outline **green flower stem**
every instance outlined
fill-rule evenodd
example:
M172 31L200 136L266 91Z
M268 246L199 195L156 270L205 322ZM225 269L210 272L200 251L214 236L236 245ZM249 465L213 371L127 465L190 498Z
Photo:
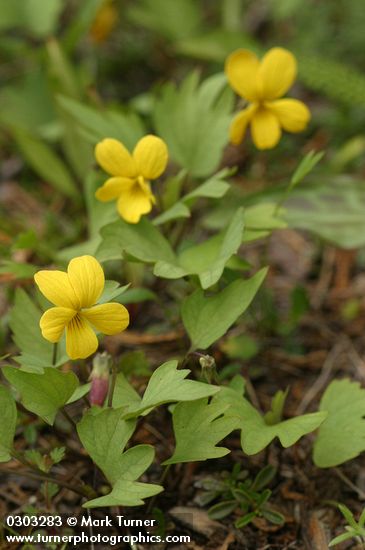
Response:
M111 379L109 392L108 399L108 407L112 408L113 397L116 383L117 371L117 369L114 360L112 362L112 374Z
M56 365L57 359L58 344L57 342L53 344L53 348L52 365L54 366Z

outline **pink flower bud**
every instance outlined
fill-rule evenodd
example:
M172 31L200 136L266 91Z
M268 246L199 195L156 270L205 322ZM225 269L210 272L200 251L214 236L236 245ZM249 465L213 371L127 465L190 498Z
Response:
M108 394L109 386L109 378L110 362L111 358L109 354L105 352L96 354L93 360L93 367L89 378L91 381L91 387L89 395L91 405L103 406L105 400Z
M104 378L93 378L91 383L91 387L89 395L91 405L103 406L105 400L107 396L109 387L109 380Z

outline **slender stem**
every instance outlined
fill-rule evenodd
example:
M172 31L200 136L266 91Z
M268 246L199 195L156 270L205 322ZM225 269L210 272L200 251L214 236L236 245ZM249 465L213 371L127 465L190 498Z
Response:
M161 476L158 483L161 484L164 482L167 476L171 466L171 464L169 464L165 466ZM149 502L146 513L149 514L151 511L155 503L157 495L154 495Z
M57 361L57 357L58 343L54 343L53 348L52 365L55 366Z
M41 473L21 471L12 470L7 468L1 467L0 471L10 475L16 475L42 481L54 483L87 498L94 498L98 495L91 487L87 486L83 487L74 485Z
M112 407L114 391L115 389L117 373L117 369L114 360L112 362L112 374L109 392L108 399L108 407Z
M193 347L191 347L186 353L179 365L179 369L182 369L186 367L189 363L192 356L194 355L195 351Z
M72 427L74 430L76 427L76 423L69 414L64 407L60 410L64 416Z
M85 396L83 396L82 399L87 407L90 408L90 403L87 397Z
M38 472L40 471L38 467L28 462L21 454L14 450L11 453L12 458L13 458L27 467L28 467Z

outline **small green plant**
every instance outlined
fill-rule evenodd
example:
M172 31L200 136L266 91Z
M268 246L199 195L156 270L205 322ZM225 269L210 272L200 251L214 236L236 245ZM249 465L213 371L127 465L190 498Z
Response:
M365 507L363 510L358 521L356 521L353 514L348 507L342 504L339 504L338 507L340 511L348 523L345 527L346 532L345 532L331 540L328 547L332 547L340 543L350 539L355 538L359 542L363 544L365 543Z
M240 511L240 516L235 522L236 528L242 528L251 522L257 517L262 517L274 524L279 525L283 524L285 520L284 516L279 512L271 508L268 504L272 491L267 487L275 476L276 470L273 466L267 465L259 471L257 475L253 480L249 477L247 470L241 470L240 464L235 464L231 472L222 472L220 479L211 477L203 479L200 483L200 486L204 491L200 499L201 504L207 505L217 500L209 509L209 516L213 519L221 519L236 511Z

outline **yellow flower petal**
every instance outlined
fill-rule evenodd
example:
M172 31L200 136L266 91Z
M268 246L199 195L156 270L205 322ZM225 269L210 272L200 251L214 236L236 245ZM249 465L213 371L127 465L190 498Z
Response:
M260 108L255 113L252 119L251 128L252 137L255 144L258 149L269 149L274 147L280 139L281 135L281 131L278 118L273 113L266 109Z
M85 309L79 314L84 317L97 329L104 334L113 335L125 330L129 323L129 314L127 309L122 304L116 303L110 303L104 304L97 305L89 309Z
M41 270L34 275L35 282L42 293L48 300L57 306L74 309L78 309L80 305L79 299L76 295L74 290L70 283L67 273L56 270Z
M231 87L235 90L237 94L249 101L255 102L258 98L257 78L259 67L259 61L255 54L245 49L239 49L230 54L227 59L225 65L225 72Z
M152 208L153 198L147 183L142 186L137 182L129 189L124 191L120 196L117 203L118 212L123 219L130 223L138 223L142 215L150 212Z
M305 129L310 119L310 111L304 103L295 99L282 99L271 102L267 102L265 105L267 109L274 113L277 117L281 126L286 130L294 133L299 132Z
M65 328L72 318L76 315L76 311L72 309L64 307L54 307L46 311L42 316L40 320L40 327L42 332L42 336L47 340L53 343L59 342Z
M107 180L102 187L98 188L95 193L95 197L102 202L106 202L118 198L126 187L130 187L135 181L129 178L118 177L114 177Z
M114 176L131 177L137 176L135 163L131 155L122 143L115 139L107 138L97 144L95 148L95 157L100 166L108 173Z
M152 135L147 135L138 142L133 152L133 157L137 167L138 174L142 175L145 179L149 180L158 178L163 173L166 168L168 160L168 151L165 142L161 139Z
M256 105L250 105L248 108L241 111L235 116L231 123L230 130L230 142L236 145L242 142L248 125L252 118L257 108Z
M284 95L292 85L295 79L297 72L297 65L296 60L293 54L287 50L282 48L272 48L266 53L261 62L258 73L262 99L267 100L276 99Z
M68 266L68 277L77 297L79 298L81 308L94 306L103 291L105 282L104 273L100 263L93 257L88 255L84 255L71 260Z
M66 328L66 349L68 356L72 359L81 359L86 358L95 352L98 346L98 340L95 334L87 320L83 318L78 314L69 322Z

